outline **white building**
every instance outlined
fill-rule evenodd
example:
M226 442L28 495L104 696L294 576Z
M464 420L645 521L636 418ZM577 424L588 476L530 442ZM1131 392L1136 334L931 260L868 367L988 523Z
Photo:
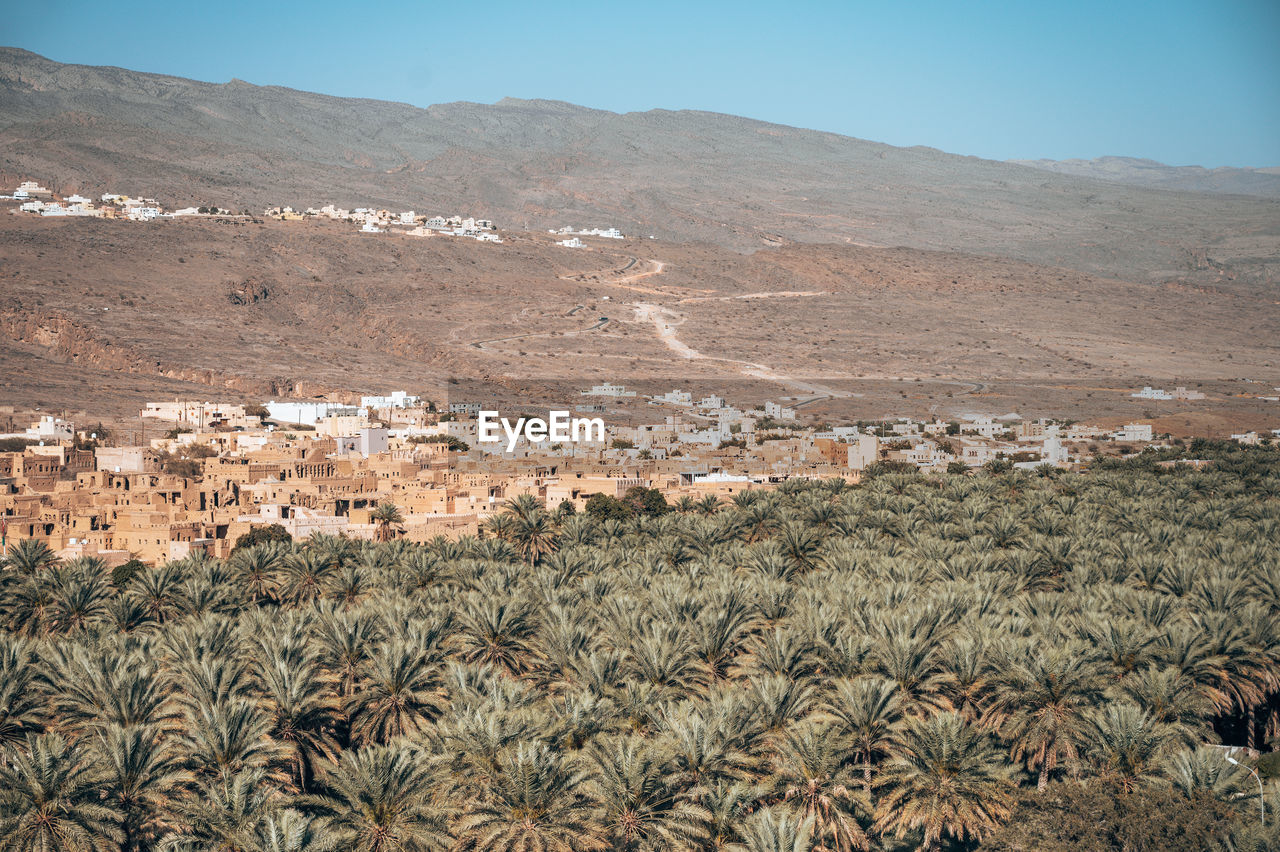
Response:
M619 398L620 397L636 397L635 391L626 391L625 386L605 383L594 386L591 389L579 392L581 395L590 396L598 396Z
M140 417L191 426L199 431L225 425L234 428L253 428L259 425L259 418L247 414L244 405L184 400L175 400L171 402L148 402L140 413Z
M691 393L687 391L682 391L677 389L662 395L652 397L653 402L659 404L667 404L686 407L692 407L693 403Z
M577 237L573 237L565 240L558 241L557 244L562 246L575 248L584 246L584 243Z
M856 443L851 444L848 451L848 467L854 470L863 470L879 459L879 440L877 436L870 434L860 434Z
M406 391L400 390L385 396L362 396L360 404L362 408L405 408L414 407L420 404L421 398L417 396L409 395Z
M25 437L32 440L51 442L74 439L74 424L49 415L44 415L25 432Z
M13 195L15 199L29 198L33 196L42 195L52 195L51 191L35 182L29 180L23 182L18 186Z
M403 225L415 225L415 216L414 211L405 211L400 213L399 219L399 223Z
M387 452L389 448L388 429L381 427L366 427L360 429L355 435L338 437L337 441L339 452L356 453L367 457Z
M1117 441L1126 442L1144 443L1153 441L1153 427L1149 424L1138 424L1126 424L1124 427L1113 434L1113 440Z
M1129 395L1135 398L1158 400L1171 400L1175 397L1167 391L1162 389L1157 389L1150 386L1144 386L1142 390Z
M282 423L308 425L314 426L323 418L334 416L355 416L364 414L358 408L327 402L283 402L269 401L266 406L271 419Z
M990 417L980 417L962 424L961 429L962 433L971 433L986 437L993 437L997 434L1006 431L1005 425L996 421Z
M796 412L794 408L782 406L781 404L770 401L765 403L764 408L765 416L777 420L796 420Z

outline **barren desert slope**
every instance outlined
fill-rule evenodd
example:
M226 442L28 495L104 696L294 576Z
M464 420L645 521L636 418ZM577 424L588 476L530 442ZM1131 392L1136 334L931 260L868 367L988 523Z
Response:
M548 101L430 106L337 98L235 81L220 85L114 69L61 65L23 51L0 48L0 185L33 176L60 193L124 191L154 195L172 208L193 203L251 210L256 217L145 223L47 219L0 210L0 403L131 413L145 399L183 394L261 397L431 386L454 376L525 388L532 382L683 383L711 391L737 383L752 396L828 397L805 408L813 417L1022 412L1055 416L1156 417L1189 430L1268 422L1267 404L1248 398L1280 385L1280 200L1259 195L1170 191L704 113L654 111L621 115ZM327 202L488 216L503 228L504 244L357 232L349 223L263 221L265 205L318 206ZM1127 394L1146 383L1202 385L1217 400L1212 407L1151 406ZM556 247L544 228L564 224L621 226L632 239L590 241L585 250ZM1234 174L1231 188L1256 186Z

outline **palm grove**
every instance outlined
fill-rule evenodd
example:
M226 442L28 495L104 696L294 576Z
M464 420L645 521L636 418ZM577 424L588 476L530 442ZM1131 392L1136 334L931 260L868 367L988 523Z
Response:
M0 577L0 850L51 850L714 850L1273 848L1277 835L1262 826L1255 778L1210 745L1225 742L1265 750L1280 721L1280 452L1202 446L1211 468L1163 467L1152 457L1064 476L1015 472L930 477L885 473L858 484L794 482L725 502L636 500L593 513L548 512L531 499L514 500L474 538L412 545L398 537L400 515L388 506L375 543L318 535L301 544L268 540L238 549L228 561L194 558L114 573L90 557L60 564L40 543L12 546Z

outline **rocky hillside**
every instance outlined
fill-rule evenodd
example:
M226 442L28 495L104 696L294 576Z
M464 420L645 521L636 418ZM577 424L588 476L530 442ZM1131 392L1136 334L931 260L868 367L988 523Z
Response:
M1191 275L1229 276L1271 283L1280 251L1280 200L1150 189L918 148L904 148L718 114L662 111L618 114L553 102L505 100L493 105L454 103L421 109L406 104L333 97L237 81L215 84L109 68L63 65L18 49L0 49L0 178L36 177L61 190L149 192L174 204L209 203L240 209L271 205L378 204L425 211L470 212L516 228L613 224L633 234L711 243L740 250L802 242L914 247L1001 256L1133 280L1160 280Z
M1090 160L1074 159L1061 161L1047 160L1014 160L1010 162L1034 167L1057 173L1153 188L1198 192L1249 195L1280 199L1280 168L1207 168L1199 166L1170 166L1147 159L1124 157L1102 157Z

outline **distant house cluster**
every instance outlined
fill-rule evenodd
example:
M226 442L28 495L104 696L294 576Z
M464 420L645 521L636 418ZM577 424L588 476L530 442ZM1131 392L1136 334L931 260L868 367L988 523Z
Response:
M529 441L517 448L479 441L479 401L456 399L437 405L407 391L268 401L259 405L186 399L151 402L140 412L145 427L136 441L110 447L66 420L44 414L27 429L0 436L20 445L0 456L0 515L13 539L41 539L63 559L94 555L113 566L134 558L156 564L200 553L225 559L240 536L263 524L277 524L297 540L318 532L361 539L377 538L373 509L390 502L401 511L406 539L425 542L438 535L476 535L482 523L512 498L527 494L552 509L567 503L580 512L597 493L621 499L633 486L657 489L669 500L731 497L797 479L859 479L879 471L965 472L974 468L1071 469L1087 463L1097 454L1129 455L1160 444L1150 423L1128 423L1118 430L1009 415L922 421L905 418L841 425L799 423L797 412L807 401L778 400L737 407L715 393L698 398L685 389L643 396L659 416L606 426L598 437L570 444ZM642 395L606 381L578 392L583 408L598 412ZM1231 435L1240 444L1275 443L1279 430Z
M1129 394L1134 398L1165 401L1172 400L1194 401L1207 399L1203 392L1189 390L1183 386L1177 386L1173 392L1145 385L1142 390Z
M390 231L417 237L441 235L472 238L483 242L502 243L495 224L489 219L462 216L420 215L411 210L397 212L385 209L363 207L347 209L328 204L320 208L310 208L300 211L288 206L271 208L265 211L265 216L287 221L293 221L322 218L359 224L361 233L382 233Z
M0 195L0 199L19 201L18 211L48 217L80 217L125 219L133 221L149 221L188 216L225 214L226 212L215 206L190 207L169 211L153 198L115 193L104 193L97 200L75 193L60 195L34 181L23 181L10 195Z
M614 239L624 239L625 235L618 229L613 227L603 229L599 228L576 230L571 226L566 226L557 230L552 228L548 233L567 238L557 241L557 244L565 247L578 248L586 246L579 237L584 236L593 236Z

